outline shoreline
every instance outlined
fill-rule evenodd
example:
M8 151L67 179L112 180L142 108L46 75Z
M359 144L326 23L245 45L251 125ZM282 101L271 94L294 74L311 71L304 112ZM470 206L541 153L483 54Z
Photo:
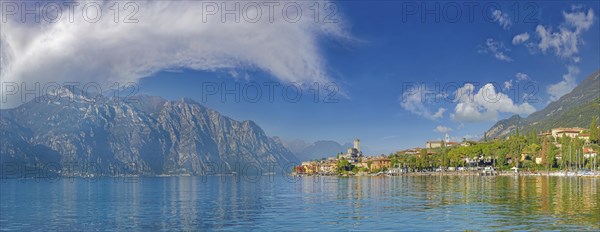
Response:
M381 176L386 177L409 176L480 176L484 177L505 176L531 176L574 177L581 177L600 178L600 172L590 173L557 171L553 171L547 172L548 171L534 172L520 172L516 173L512 171L498 171L494 173L490 174L486 174L481 172L471 172L467 171L455 172L450 171L448 172L412 172L397 174L380 173L372 174L354 174L350 175L346 174L302 174L292 173L291 176L298 176L305 177L303 176L333 177L376 177Z

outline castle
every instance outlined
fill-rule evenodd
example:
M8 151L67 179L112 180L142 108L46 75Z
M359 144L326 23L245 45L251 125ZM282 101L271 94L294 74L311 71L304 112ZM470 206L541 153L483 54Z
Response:
M360 139L356 138L354 141L353 147L348 149L346 154L342 155L342 157L349 161L351 163L358 163L360 158L363 156L361 151L360 148Z

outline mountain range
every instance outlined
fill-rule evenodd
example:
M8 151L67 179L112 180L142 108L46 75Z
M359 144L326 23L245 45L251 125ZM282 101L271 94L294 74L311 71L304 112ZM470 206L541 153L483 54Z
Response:
M241 169L267 172L267 167L291 165L299 160L277 140L266 135L264 131L253 121L236 121L189 99L173 101L154 96L142 95L126 101L102 96L89 97L89 93L74 88L62 87L13 109L0 110L0 163L4 164L11 163L26 166L51 163L60 165L63 169L68 164L77 164L73 168L74 173L85 173L90 171L89 164L105 171L103 175L116 174L107 170L116 170L126 167L128 171L143 175L180 174L201 175L216 173L239 173Z
M593 117L600 117L600 69L583 80L583 81L569 93L561 97L556 101L550 103L543 109L535 112L524 118L517 115L499 121L486 132L487 138L495 138L507 136L516 130L516 128L523 132L534 131L539 132L548 130L559 127L577 127L588 128Z
M215 173L226 174L250 169L265 172L272 172L274 166L278 166L286 172L300 160L310 160L333 156L351 147L351 143L341 144L334 141L319 141L308 143L301 140L283 141L276 137L270 137L253 121L236 121L189 99L173 101L154 96L144 95L125 100L90 94L75 88L62 87L15 108L0 110L0 163L3 168L8 164L17 164L21 167L34 167L40 164L55 164L63 168L71 164L73 173L89 173L91 164L105 175L121 174L125 172L146 175L175 174L205 175ZM544 131L557 127L588 127L592 118L600 116L600 69L584 80L569 93L544 108L524 118L516 115L498 122L486 132L488 138L504 137L512 133L518 128L522 131ZM124 167L128 170L119 172Z
M341 152L345 153L349 147L353 147L352 143L341 144L335 141L327 140L321 140L310 143L303 140L296 139L289 141L282 141L282 144L292 152L297 157L301 160L314 160L329 157L334 157Z

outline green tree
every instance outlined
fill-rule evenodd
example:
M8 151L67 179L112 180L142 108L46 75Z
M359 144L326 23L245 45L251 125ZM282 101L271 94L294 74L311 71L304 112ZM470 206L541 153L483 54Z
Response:
M543 142L541 148L540 156L542 157L543 161L543 163L542 163L548 170L548 146L549 146L548 142L548 138L546 136L544 139L543 137Z
M441 149L441 152L439 158L439 164L435 166L439 166L444 168L450 166L450 160L448 154L448 148L445 147Z
M534 168L535 164L533 161L529 160L525 160L524 162L523 160L522 168L525 168L529 170L532 168Z
M595 144L598 144L599 140L599 133L596 116L593 116L592 119L590 126L590 141Z
M391 157L391 167L394 168L399 164L399 159L396 157Z
M547 151L547 155L546 160L548 169L550 169L555 165L556 159L556 148L554 145L550 143L548 146Z
M453 149L448 152L448 156L450 161L450 166L456 167L460 166L464 166L464 157L465 159L467 155L466 148L468 147L459 147Z
M408 159L407 165L410 169L414 169L413 170L417 168L417 157L413 155L411 155Z
M496 163L495 161L496 166L499 170L503 170L506 163L506 156L507 152L506 148L502 147L497 150L496 151Z
M427 149L423 149L425 148L421 149L419 154L418 156L417 163L417 167L420 171L421 170L425 167L426 167L427 157Z
M523 149L523 153L525 153L532 157L533 157L537 156L539 149L540 151L540 147L539 145L535 143L531 143Z
M521 153L523 145L520 140L521 139L517 136L513 136L515 137L512 137L506 142L508 147L508 154L513 164L513 166L519 167L520 157L521 159Z
M350 163L344 158L343 158L338 161L338 173L340 173L351 170Z
M581 168L585 165L585 160L583 156L583 146L585 142L584 140L578 138L574 138L572 143L572 147L573 151L572 150L573 161L572 161L577 169Z
M560 152L561 156L559 167L562 170L564 170L568 168L569 158L570 158L569 155L570 141L568 137L566 137L563 133L563 136L557 139L561 146Z
M527 142L532 143L538 143L537 135L535 130L531 130L529 136L528 140L530 140Z

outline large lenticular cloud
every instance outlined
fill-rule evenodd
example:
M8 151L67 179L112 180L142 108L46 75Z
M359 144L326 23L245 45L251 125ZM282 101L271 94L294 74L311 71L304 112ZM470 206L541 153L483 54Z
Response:
M127 15L134 11L132 7L123 10L125 1L120 2L119 22L114 22L114 1L95 1L102 9L102 18L93 24L95 8L81 1L74 7L72 23L67 6L62 8L62 17L56 22L47 22L43 19L37 24L31 16L26 22L20 21L19 12L14 16L4 13L8 21L2 23L1 49L2 67L0 71L2 82L30 83L41 82L133 82L161 70L175 68L188 68L198 70L214 70L234 68L257 68L269 73L280 81L305 83L330 81L317 41L321 36L345 40L350 38L343 29L339 14L335 16L337 22L321 20L326 14L322 12L320 21L315 23L314 14L308 9L315 2L299 1L283 10L290 1L276 3L271 12L269 3L257 2L262 12L260 20L255 22L258 7L252 6L245 7L248 2L240 1L241 16L238 23L232 14L222 23L220 9L215 13L208 14L207 11L215 11L209 5L223 7L222 2L180 1L134 1L139 8L134 18L138 23L123 23ZM299 4L302 8L302 16L298 21L295 9ZM227 9L235 9L235 2L226 1ZM85 7L89 14L87 20L82 15ZM319 1L320 8L324 11L326 2ZM3 108L11 105L4 102Z

